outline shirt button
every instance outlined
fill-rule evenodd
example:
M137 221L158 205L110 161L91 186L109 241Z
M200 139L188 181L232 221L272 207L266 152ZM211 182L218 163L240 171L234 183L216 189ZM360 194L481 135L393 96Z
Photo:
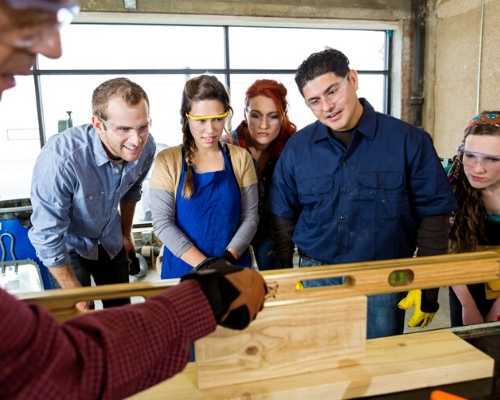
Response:
M344 221L345 220L345 216L340 216L339 219L340 221Z

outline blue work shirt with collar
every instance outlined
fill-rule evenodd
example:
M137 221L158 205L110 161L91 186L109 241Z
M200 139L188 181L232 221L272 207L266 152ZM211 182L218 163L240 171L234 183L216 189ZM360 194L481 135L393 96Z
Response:
M137 202L141 197L141 186L153 162L156 146L153 138L150 134L141 156L134 162L126 162L118 163L110 160L96 131L92 125L82 125L67 130L50 138L42 150L35 164L32 180L31 197L33 212L31 217L32 227L29 232L29 237L41 261L49 268L69 263L68 252L73 250L83 257L94 260L98 259L98 244L102 245L111 258L115 257L123 246L123 240L120 215L118 209L121 200Z
M302 254L325 263L336 263L395 258L411 257L415 250L418 225L422 217L447 214L455 209L455 200L430 138L426 132L387 115L376 112L366 100L360 99L363 109L362 117L352 133L352 142L347 148L331 135L328 127L318 121L304 128L290 138L275 168L271 192L271 208L274 215L294 221L293 240Z

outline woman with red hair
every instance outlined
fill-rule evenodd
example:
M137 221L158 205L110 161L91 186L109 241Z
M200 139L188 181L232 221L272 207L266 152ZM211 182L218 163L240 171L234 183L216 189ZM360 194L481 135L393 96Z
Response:
M289 137L296 132L296 127L289 119L287 113L287 90L284 85L274 80L262 79L254 82L246 91L245 110L245 118L232 134L232 142L248 150L254 161L258 177L259 199L259 223L257 231L252 243L258 267L262 270L266 269L281 268L275 263L272 253L273 247L270 232L270 212L268 202L268 196L275 165Z

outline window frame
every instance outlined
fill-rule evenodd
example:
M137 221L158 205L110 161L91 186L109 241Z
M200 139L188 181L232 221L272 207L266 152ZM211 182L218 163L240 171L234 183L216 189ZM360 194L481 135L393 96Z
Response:
M32 71L34 80L40 144L42 148L47 139L44 121L41 81L41 77L45 75L128 75L169 74L196 75L204 73L224 75L227 88L231 90L231 75L242 74L258 74L262 75L271 74L294 74L296 69L255 69L231 68L229 48L230 38L229 28L234 27L256 27L322 29L335 30L339 29L348 30L369 30L385 32L385 68L381 70L356 70L361 75L382 75L384 79L384 112L399 117L401 104L400 85L395 82L400 82L401 72L401 28L399 23L371 21L317 20L308 20L284 18L271 18L216 16L168 15L162 15L142 13L127 14L121 13L101 13L83 12L72 22L76 24L101 25L156 25L191 26L215 26L223 29L224 45L224 68L198 69L177 68L167 69L81 69L76 70L60 69L40 69L37 62Z
M230 28L236 27L273 28L301 28L310 29L383 31L385 35L385 67L380 70L357 70L360 75L376 74L384 77L384 111L399 118L401 111L401 93L402 84L401 80L403 39L402 38L402 22L370 21L322 20L294 19L290 18L248 17L219 16L201 15L197 16L187 15L104 13L83 12L75 19L74 24L125 25L145 25L204 26L219 27L223 29L224 51L224 68L200 69L177 68L157 69L80 69L76 70L66 69L41 69L36 62L32 72L34 86L40 145L40 149L46 143L47 137L44 120L44 111L42 87L42 80L43 76L84 75L174 75L183 74L196 75L204 73L224 75L226 85L231 91L231 76L255 74L263 75L272 74L295 75L295 69L256 69L230 68ZM134 223L134 227L151 227L151 222Z

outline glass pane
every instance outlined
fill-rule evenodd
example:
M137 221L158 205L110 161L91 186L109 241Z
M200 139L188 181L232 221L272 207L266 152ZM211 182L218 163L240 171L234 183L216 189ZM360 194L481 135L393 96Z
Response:
M288 91L287 97L289 105L289 119L300 129L316 120L310 109L305 104L302 96L296 86L293 75L281 75L265 74L257 75L233 74L231 77L231 100L234 111L232 122L233 129L237 127L240 122L244 117L244 107L245 93L248 87L257 79L274 79L284 84ZM359 79L358 96L367 98L371 105L379 112L384 112L384 75L375 75L359 74Z
M326 47L332 47L344 52L349 59L351 68L359 70L383 70L385 66L385 32L381 31L347 30L320 29L245 27L230 27L229 31L230 55L231 68L246 69L296 69L304 59L314 52L320 51Z
M66 111L72 110L73 125L89 123L91 119L91 96L93 91L99 84L113 77L108 75L62 76L51 76L41 77L46 133L48 137L57 133L58 120L67 118ZM150 113L152 120L152 133L157 145L158 151L168 146L179 145L182 141L182 135L180 119L180 109L182 92L185 81L192 77L184 75L134 75L127 77L142 86L148 95L151 109ZM142 222L149 217L148 185L146 180L143 186L143 200L137 205L134 222ZM216 75L221 82L225 82L223 75Z
M358 96L366 98L376 111L384 113L385 111L384 97L385 83L385 79L384 75L359 74Z
M43 57L39 57L39 69L145 69L224 68L224 45L223 28L216 27L142 25L73 24L65 28L62 36L63 46L63 56L57 60L53 60Z
M24 77L17 77L17 87L12 90L4 91L0 105L0 161L0 200L26 198L30 197L31 177L35 160L40 151L40 144L34 87L32 75Z
M294 75L263 74L259 75L233 74L231 77L231 100L234 111L234 115L232 121L232 128L236 128L244 117L244 111L245 93L248 87L257 79L273 79L279 81L287 88L288 112L289 118L299 129L310 123L314 122L315 118L311 112L306 106L302 97L296 86L294 79Z

